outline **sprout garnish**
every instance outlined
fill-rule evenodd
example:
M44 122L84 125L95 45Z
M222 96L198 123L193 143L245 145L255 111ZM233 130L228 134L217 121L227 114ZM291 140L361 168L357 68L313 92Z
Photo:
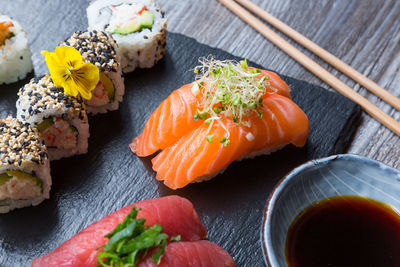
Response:
M216 120L226 131L226 136L219 141L226 147L229 143L230 134L226 126L221 119L224 116L231 118L234 123L249 126L251 125L250 121L245 118L254 112L262 119L262 96L267 92L266 87L270 88L274 91L278 91L269 85L269 77L265 75L258 69L249 67L246 59L242 61L238 62L231 60L220 61L215 59L211 55L207 58L199 58L200 66L195 67L194 72L196 75L196 81L193 86L192 91L195 96L201 92L203 97L203 103L202 110L198 108L192 120L203 120L209 125L208 134ZM207 141L211 143L213 135L206 135Z

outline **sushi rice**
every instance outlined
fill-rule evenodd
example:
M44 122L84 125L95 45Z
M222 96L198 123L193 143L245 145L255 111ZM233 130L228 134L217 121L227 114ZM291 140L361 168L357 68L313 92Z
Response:
M151 68L165 55L167 21L164 17L164 13L159 6L156 5L153 0L98 0L91 3L87 10L89 30L104 30L110 33L116 41L118 45L118 52L121 58L121 64L123 72L125 73L134 71L136 67L143 68ZM151 28L142 28L139 30L128 34L115 33L115 26L118 22L125 23L129 20L129 14L125 14L127 9L131 9L133 13L137 10L141 11L144 7L155 16Z
M28 124L23 123L14 118L0 119L0 213L6 213L16 208L20 208L40 204L44 199L49 198L49 194L52 182L51 180L49 160L46 147L40 137L39 132Z
M105 113L108 111L118 110L119 106L119 102L122 102L125 91L124 81L120 64L120 60L117 54L117 45L111 35L110 35L105 32L95 30L91 32L87 31L80 31L76 32L64 42L61 43L61 46L70 46L78 50L81 54L85 62L89 62L97 66L100 72L100 81L92 93L92 99L88 101L84 100L89 114Z
M17 119L28 123L34 127L38 128L47 147L50 160L56 160L75 155L87 153L88 148L89 126L85 104L78 100L67 95L61 90L55 87L51 80L49 75L46 75L40 79L32 79L30 83L21 88L18 94L19 98L16 103L17 111Z
M5 40L4 44L0 44L0 84L6 83L6 84L15 82L26 77L27 73L31 72L32 70L31 52L28 45L28 41L26 37L26 33L17 21L13 20L9 17L4 15L0 15L0 23L6 22L10 22L14 25L9 28L11 32L11 37Z

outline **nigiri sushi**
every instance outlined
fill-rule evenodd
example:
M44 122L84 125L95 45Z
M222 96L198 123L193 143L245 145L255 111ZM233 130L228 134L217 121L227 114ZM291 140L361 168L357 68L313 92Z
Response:
M176 243L170 243L166 246L164 255L161 259L162 266L175 266L168 264L175 259L179 261L184 260L185 254L193 254L193 257L186 255L187 257L196 258L200 254L213 254L212 250L215 250L215 258L223 262L230 262L231 258L228 253L222 253L223 249L209 244L192 245L207 236L206 229L200 220L191 202L184 198L177 196L168 196L160 198L144 200L128 206L112 213L99 221L92 224L59 246L58 248L46 255L35 259L32 264L33 267L62 266L83 266L92 267L97 266L99 255L106 246L110 246L111 239L115 241L115 235L121 236L121 227L136 208L135 222L138 226L144 218L147 228L142 229L153 229L160 226L163 232L159 237L174 237L179 236L182 244L171 246ZM149 260L144 260L146 266L151 266ZM152 259L152 253L146 254ZM199 266L188 264L184 266ZM163 257L168 260L164 263ZM199 250L194 251L197 246ZM114 232L114 237L110 237ZM231 264L225 266L235 266ZM218 256L222 254L226 256Z
M181 188L192 182L198 182L210 179L226 169L233 161L273 152L289 144L299 147L304 146L308 137L309 123L307 116L291 99L289 86L274 72L249 67L246 60L240 62L230 61L219 61L212 58L200 59L201 66L194 68L197 75L196 82L186 85L175 91L157 108L146 123L143 133L134 139L130 145L131 151L141 157L150 155L160 150L163 150L152 159L153 168L157 173L156 178L172 189Z

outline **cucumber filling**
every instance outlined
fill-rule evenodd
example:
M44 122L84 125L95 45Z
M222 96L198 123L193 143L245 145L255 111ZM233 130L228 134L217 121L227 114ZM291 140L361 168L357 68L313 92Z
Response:
M49 117L42 121L37 127L41 134L46 146L49 148L66 149L73 149L77 147L78 132L76 128L72 126L65 120L61 118L57 117Z
M42 180L35 176L24 172L13 170L9 170L4 173L0 174L0 200L9 199L26 199L40 196L43 192L43 184Z
M154 15L145 5L141 4L124 4L117 6L110 6L112 13L109 25L105 30L113 34L118 34L125 35L143 30L143 29L147 28L152 29L154 22Z
M114 101L115 93L114 85L113 85L112 81L108 78L104 72L100 72L100 79L96 87L92 92L92 99L83 101L89 106L97 107L105 105Z

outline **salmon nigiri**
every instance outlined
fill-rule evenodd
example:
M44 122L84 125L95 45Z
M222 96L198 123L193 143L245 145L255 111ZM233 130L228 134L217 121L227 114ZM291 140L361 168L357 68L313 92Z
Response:
M207 180L221 172L233 161L262 154L268 154L289 144L299 147L304 146L308 137L309 122L306 115L291 99L289 87L278 75L272 72L248 67L246 62L219 61L212 59L202 59L202 65L194 71L198 73L197 81L174 92L161 104L148 121L142 134L133 140L130 146L133 152L140 156L147 156L160 149L162 150L152 161L154 169L157 173L157 179L163 181L169 187L173 189L181 188L192 182ZM177 91L183 91L185 107L178 101L173 100Z
M35 259L32 264L33 267L65 266L76 267L80 266L95 267L97 260L98 248L106 244L107 240L104 236L116 228L130 212L133 206L139 209L137 217L146 219L146 224L150 226L157 224L162 225L164 233L171 237L180 235L182 241L197 241L206 237L207 233L206 229L200 220L191 202L186 199L176 196L161 197L163 198L144 200L123 208L94 223L77 234L69 240L60 245L58 248L46 255Z
M161 149L171 146L184 135L202 124L202 121L194 121L193 118L203 98L201 93L194 95L192 91L194 83L190 83L176 90L165 100L158 107L152 114L146 124L142 134L135 138L130 145L131 150L140 157L145 157L151 155ZM270 87L277 89L276 93L290 98L290 89L282 79L276 74L270 71L261 70L262 74L269 77L266 90L271 90Z

